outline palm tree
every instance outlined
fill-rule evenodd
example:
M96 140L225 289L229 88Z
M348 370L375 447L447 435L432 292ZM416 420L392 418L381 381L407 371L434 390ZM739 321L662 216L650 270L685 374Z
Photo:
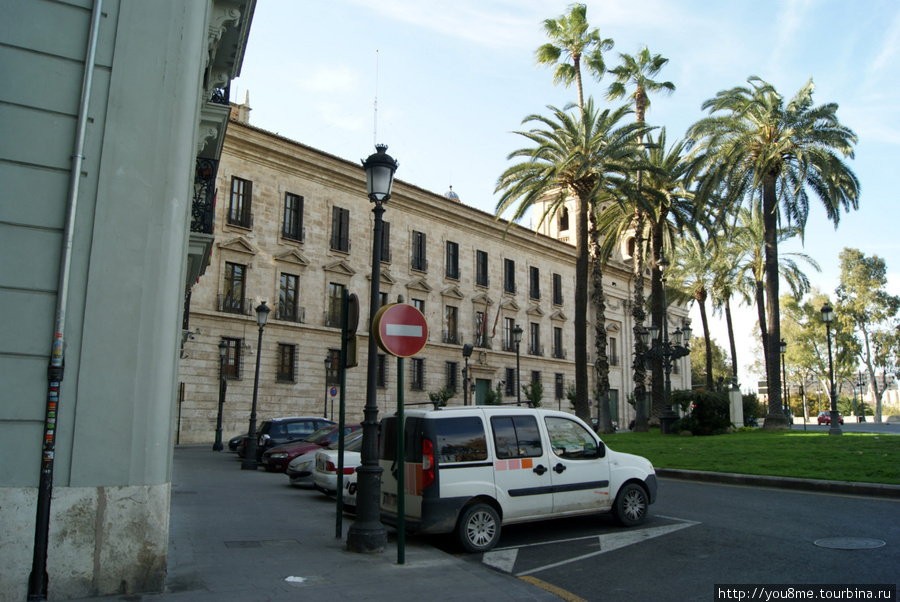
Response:
M736 272L733 290L742 295L745 305L756 305L762 347L764 352L765 365L768 365L768 334L766 316L765 291L765 231L761 205L758 200L745 207L740 207L727 236L729 253L734 259ZM802 253L788 253L778 255L779 275L790 288L793 296L799 298L810 290L810 280L800 268L798 261L803 261L812 267L817 273L821 271L819 264L811 257ZM798 226L792 225L778 229L777 241L780 243L802 235L802 231Z
M636 123L619 126L621 119L631 111L626 107L598 113L591 98L582 109L571 105L562 110L549 106L552 116L530 115L522 123L537 123L538 127L518 133L532 142L533 146L514 151L507 157L524 159L511 166L499 177L496 192L502 193L494 211L499 215L515 205L512 221L520 219L538 201L549 196L553 199L548 210L551 214L566 201L569 195L574 196L578 206L576 228L576 283L588 282L588 258L587 208L609 194L608 189L622 181L636 154L635 135L640 128ZM574 326L575 334L575 360L576 414L585 421L590 419L586 358L587 316L587 286L576 286Z
M582 76L581 68L582 64L599 80L606 71L602 52L611 49L614 43L612 39L602 39L597 28L588 31L589 26L586 16L587 8L584 4L574 3L569 8L569 13L561 15L555 19L546 19L543 24L544 31L552 41L541 46L535 51L536 62L540 65L558 65L554 74L554 84L562 83L566 88L574 82L577 88L579 107L584 107ZM564 55L568 60L559 61Z
M644 123L646 113L650 106L649 93L662 92L672 93L676 89L672 82L659 82L653 79L669 61L659 54L653 55L645 45L636 55L620 54L621 64L608 72L617 79L608 87L607 98L611 100L627 97L633 102L636 118L639 123ZM639 333L642 329L645 316L643 287L644 253L638 251L644 249L644 222L647 214L637 209L633 216L633 228L635 237L633 261L634 286L632 310L635 353L639 356L641 346ZM653 300L653 320L660 325L662 318L662 275L656 264L660 259L658 251L662 248L657 242L651 263L651 296ZM654 404L661 413L662 403L662 364L656 361L653 368L654 380ZM643 382L645 369L643 361L636 361L634 377L636 383ZM638 172L637 195L641 194L643 173ZM636 419L636 428L643 430L644 426ZM634 92L628 96L627 89L634 86Z
M859 181L842 158L852 158L856 135L838 121L836 102L814 107L812 97L814 86L811 78L787 104L773 87L756 76L748 79L749 87L737 87L721 91L701 105L711 114L690 127L689 136L698 143L698 166L706 172L700 191L701 198L722 185L728 196L726 205L737 205L761 191L765 242L765 269L768 334L766 344L768 361L766 367L769 397L765 428L773 429L789 427L781 408L781 382L779 366L774 360L779 354L780 328L778 246L778 229L779 217L788 224L795 223L803 230L808 216L809 202L807 189L811 189L822 203L830 220L838 226L841 210L858 209Z

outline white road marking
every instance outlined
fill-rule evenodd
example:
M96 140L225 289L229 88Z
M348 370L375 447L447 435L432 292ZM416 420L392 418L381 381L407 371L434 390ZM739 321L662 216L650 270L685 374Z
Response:
M614 533L599 536L601 550L515 574L518 577L529 575L546 570L597 556L601 554L681 530L701 523L700 522L683 520L681 524L661 526L638 530L633 530ZM536 545L545 545L549 542L544 542Z
M510 574L513 572L514 567L518 553L518 548L507 548L509 549L495 550L483 554L482 561L485 564Z

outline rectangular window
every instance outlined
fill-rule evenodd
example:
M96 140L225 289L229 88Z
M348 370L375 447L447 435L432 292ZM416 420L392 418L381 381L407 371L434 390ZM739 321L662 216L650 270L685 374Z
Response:
M558 223L558 227L560 231L567 231L569 228L569 216L567 208L564 204L560 209L558 215L559 222Z
M531 371L531 384L534 385L542 382L541 373L540 371Z
M458 362L446 362L446 387L455 393L458 392Z
M279 304L276 314L276 319L297 322L302 322L301 313L301 309L298 304L298 286L299 278L295 275L282 273L281 277L279 295Z
M341 328L341 308L344 289L344 285L333 283L329 283L329 295L327 301L325 321L326 326Z
M515 279L515 262L510 259L504 259L504 292L508 293L515 294L516 290Z
M295 382L295 376L296 345L279 343L278 348L278 363L276 375L277 382Z
M485 312L477 311L475 313L475 347L488 348L488 336L486 330L487 326L486 322L487 318Z
M617 341L615 337L609 337L608 342L608 346L607 353L609 360L609 366L619 366L619 359L617 349Z
M376 384L377 388L383 389L387 387L387 356L384 354L378 354L377 359L377 363Z
M334 206L332 214L332 224L331 249L337 251L346 253L350 251L349 218L349 210Z
M553 327L553 356L557 359L565 359L566 357L565 350L563 346L563 329L560 327Z
M445 322L444 341L442 342L453 344L458 344L458 308L453 306L445 306Z
M252 183L253 182L232 176L230 201L226 220L228 224L250 229L252 225L251 214L252 190Z
M302 242L304 239L303 216L303 206L304 200L301 196L290 193L285 193L284 210L284 216L282 236L288 239Z
M506 373L505 388L505 395L510 396L516 396L516 383L517 373L514 368L506 368L505 373Z
M459 279L459 246L457 242L447 241L446 246L446 267L445 274L446 278L455 280Z
M326 372L326 385L340 385L340 349L328 349L327 354L327 361L325 362Z
M540 434L535 416L496 416L491 418L491 423L497 456L500 459L541 456L543 454Z
M384 292L380 292L379 295L379 308L384 307L387 303L388 305L388 293Z
M421 299L417 299L413 298L410 303L424 315L425 309L425 301Z
M488 257L488 253L484 251L478 250L476 253L476 285L485 287L489 286Z
M383 223L382 243L381 262L386 263L391 263L390 238L390 223L385 221Z
M424 359L420 358L412 358L410 364L410 390L424 390L425 386L425 368Z
M221 307L221 311L231 313L243 314L245 305L245 274L246 266L234 263L226 262L225 267L224 289Z
M537 356L542 356L543 352L540 341L540 323L530 323L530 337L529 354Z
M414 270L425 272L427 271L426 244L426 238L425 233L414 231L412 233L412 244L411 267Z
M555 274L554 272L552 280L552 301L554 305L563 305L562 284L562 278L560 274Z
M514 318L506 317L504 318L503 341L503 351L515 351L515 345L513 333L515 326L515 322Z
M555 373L555 397L558 401L565 397L564 384L564 373Z
M222 340L227 344L223 368L223 376L228 379L241 379L241 339L227 338L223 338Z
M442 464L463 462L482 461L487 460L486 440L483 423L479 417L470 417L448 418L434 421L436 425L436 439L434 448L438 455L438 462Z
M529 297L536 300L540 299L540 282L539 267L531 266L529 270Z

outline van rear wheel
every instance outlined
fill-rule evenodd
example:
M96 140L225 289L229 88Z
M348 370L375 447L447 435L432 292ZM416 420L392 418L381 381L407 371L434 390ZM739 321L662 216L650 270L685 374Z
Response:
M479 553L488 551L494 547L499 539L500 531L500 521L498 513L491 505L479 503L467 507L461 515L457 525L457 536L463 548L470 553Z

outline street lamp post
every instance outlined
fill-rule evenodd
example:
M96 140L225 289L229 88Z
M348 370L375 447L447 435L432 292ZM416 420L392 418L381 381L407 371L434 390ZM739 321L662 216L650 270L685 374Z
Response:
M859 403L860 411L859 422L866 422L865 411L864 396L863 398L864 391L864 387L867 385L862 376L861 371L858 370L858 376L857 385L859 388Z
M521 407L521 395L520 372L520 346L523 330L517 323L512 331L516 352L516 379L517 405Z
M362 425L363 433L361 455L361 464L357 469L357 512L355 521L348 530L347 549L352 552L371 553L383 551L387 542L386 530L380 520L380 478L382 470L378 463L377 342L370 332L368 343L366 400ZM375 315L379 308L379 300L383 235L383 216L386 204L391 197L392 180L399 163L386 153L387 145L376 145L376 151L363 162L367 183L367 194L373 205L374 222L370 302L370 329L374 321Z
M462 350L465 366L463 370L463 382L464 402L464 406L469 405L469 376L468 361L473 351L473 344L464 344Z
M830 422L829 435L841 435L842 433L839 420L835 394L833 361L830 328L830 324L834 316L833 309L827 302L821 309L822 318L826 325L827 340L829 364L830 394Z
M787 346L786 342L782 339L780 342L780 350L782 369L783 393L783 411L785 416L788 421L789 426L791 426L793 422L788 404L786 375L785 366L785 357Z
M226 384L224 377L224 365L228 344L222 339L218 345L219 361L219 389L218 406L217 421L215 435L215 441L213 447L213 451L223 451L222 434L222 423L223 405L225 400Z
M660 418L660 430L662 434L670 434L673 423L679 418L671 406L671 374L673 361L690 354L689 343L691 332L689 325L677 330L673 334L673 341L669 341L668 330L667 301L665 289L666 285L666 269L670 264L663 254L658 264L662 274L663 302L662 330L654 323L647 329L643 329L640 334L642 343L649 349L645 352L645 358L652 358L663 363L665 378L665 386L664 395L665 409Z
M256 470L258 466L256 457L257 447L257 442L256 431L258 391L263 330L266 324L268 315L270 310L267 306L265 301L262 301L260 305L256 307L257 321L259 329L254 385L251 410L248 433L247 447L245 457L241 465L241 470Z

